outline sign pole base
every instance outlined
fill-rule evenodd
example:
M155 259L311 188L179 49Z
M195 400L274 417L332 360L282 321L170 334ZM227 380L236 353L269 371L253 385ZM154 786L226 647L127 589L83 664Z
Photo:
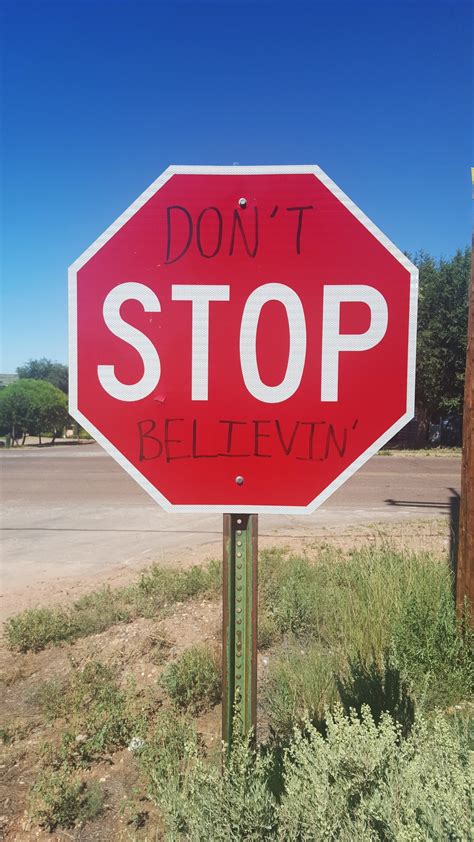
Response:
M229 753L234 738L242 737L251 731L255 739L257 696L257 615L258 527L258 516L246 514L225 514L223 520L223 646L222 661L223 693L222 716L222 738Z

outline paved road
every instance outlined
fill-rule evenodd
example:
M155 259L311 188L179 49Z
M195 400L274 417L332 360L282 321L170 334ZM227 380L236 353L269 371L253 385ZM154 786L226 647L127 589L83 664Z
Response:
M17 596L21 605L27 589L30 603L47 588L53 589L60 583L113 578L115 571L143 566L151 560L186 561L219 552L222 521L219 515L170 515L162 511L140 487L95 444L0 452L2 515L2 577L5 607L10 614L12 601ZM329 499L326 504L310 516L260 516L260 535L317 536L325 528L368 522L446 515L453 489L460 489L460 459L453 457L378 456L374 458Z

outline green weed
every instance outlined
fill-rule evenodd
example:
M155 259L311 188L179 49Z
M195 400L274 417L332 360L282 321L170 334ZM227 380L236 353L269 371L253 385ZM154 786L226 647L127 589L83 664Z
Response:
M149 791L156 800L160 795L167 782L175 776L179 777L182 765L189 754L196 755L199 751L199 743L196 732L187 718L175 709L162 709L158 713L153 724L153 728L143 747L138 753L138 761L141 768L146 773Z
M72 827L80 821L87 821L96 818L103 809L104 795L98 784L93 783L85 784L65 768L55 771L45 770L38 778L31 791L30 814L39 826L53 832L57 827L66 828Z
M6 642L10 649L21 652L32 651L37 652L52 644L60 644L103 631L119 622L128 622L140 616L150 617L179 601L184 601L200 595L213 596L220 588L220 562L211 562L206 566L197 565L181 571L173 570L155 565L141 575L138 581L130 586L114 589L109 587L84 595L68 609L58 608L39 608L29 609L7 620L4 626Z
M165 837L169 841L186 840L196 842L207 839L217 842L239 842L243 840L264 840L275 837L276 823L276 802L269 788L270 757L266 759L252 750L248 741L237 743L221 773L220 765L208 763L204 758L197 739L188 739L180 743L181 755L177 769L172 765L168 765L165 773L156 774L151 766L152 783L148 793L161 811L166 828Z
M304 718L319 719L324 715L325 708L337 698L335 675L337 670L337 665L333 656L317 645L308 645L304 650L296 641L279 649L276 654L270 656L267 677L261 690L263 704L273 729L281 735L289 735L295 724Z
M355 839L388 840L461 840L469 838L471 814L469 786L469 757L456 732L440 713L431 721L418 717L409 736L402 740L400 726L387 714L383 714L377 727L368 709L363 707L360 719L354 712L349 718L338 708L326 718L327 733L325 738L307 722L303 733L297 732L288 750L284 765L284 795L279 811L279 839L294 842L333 839L350 842Z
M188 649L173 663L168 666L161 676L160 683L176 706L180 709L196 714L219 702L221 697L221 676L218 661L215 653L205 646L196 645Z
M7 620L4 626L6 640L8 645L11 649L23 652L29 651L38 652L50 644L74 639L77 635L77 628L72 617L64 609L46 608L25 609L25 611Z
M415 587L410 590L393 625L392 638L395 659L419 696L429 708L439 705L447 706L472 695L474 688L474 633L467 622L463 634L456 616L448 574L440 568L433 570L431 577L420 578Z
M454 609L451 575L447 564L427 553L405 553L385 545L353 551L348 556L327 547L320 550L314 560L304 557L286 557L280 550L263 553L261 563L260 616L264 629L264 644L273 646L265 698L272 724L285 729L306 710L317 711L337 698L336 687L338 679L344 681L352 661L382 669L387 660L387 652L400 675L400 680L408 683L415 698L431 707L437 704L450 704L470 696L473 686L472 634L462 634Z
M14 729L7 726L3 727L3 725L0 729L0 740L3 745L8 745L12 743L14 739L15 735Z
M142 574L137 586L135 594L135 600L141 615L146 616L154 616L157 610L165 608L177 602L182 602L202 594L212 595L217 593L221 585L221 571L220 562L212 561L206 566L196 565L184 570L179 571L154 565Z
M307 636L317 632L319 619L318 604L315 591L318 577L316 567L310 563L306 557L286 556L281 552L271 551L262 553L260 564L260 599L261 619L267 626L271 624L280 637L290 633L297 636Z
M119 687L115 670L99 662L90 662L82 669L74 668L62 683L54 680L41 685L33 699L49 719L64 719L66 726L58 746L47 744L44 749L44 764L59 769L65 764L69 767L87 766L93 761L128 743L133 736L140 736L145 732L147 724L147 708L134 693L132 688L124 690Z

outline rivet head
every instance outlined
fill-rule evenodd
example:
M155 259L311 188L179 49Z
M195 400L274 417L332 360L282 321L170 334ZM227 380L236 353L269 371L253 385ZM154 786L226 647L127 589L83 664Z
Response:
M239 206L243 208L244 208L247 206L247 202L246 198L243 198L243 197L239 199Z
M244 481L244 478L240 475L235 478L235 480L236 484L241 485L243 485Z

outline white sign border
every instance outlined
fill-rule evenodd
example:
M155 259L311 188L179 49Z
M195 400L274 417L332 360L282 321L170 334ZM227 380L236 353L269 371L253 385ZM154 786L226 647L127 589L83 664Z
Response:
M310 514L323 503L372 456L414 417L417 309L418 301L418 270L410 261L317 165L271 166L192 166L170 165L91 246L71 265L68 272L69 326L69 412L147 493L167 512L188 513ZM79 411L77 388L77 273L160 188L176 174L201 175L313 174L392 255L410 273L410 304L408 342L408 358L406 409L401 417L323 491L306 506L226 505L174 505L146 479L142 473Z

